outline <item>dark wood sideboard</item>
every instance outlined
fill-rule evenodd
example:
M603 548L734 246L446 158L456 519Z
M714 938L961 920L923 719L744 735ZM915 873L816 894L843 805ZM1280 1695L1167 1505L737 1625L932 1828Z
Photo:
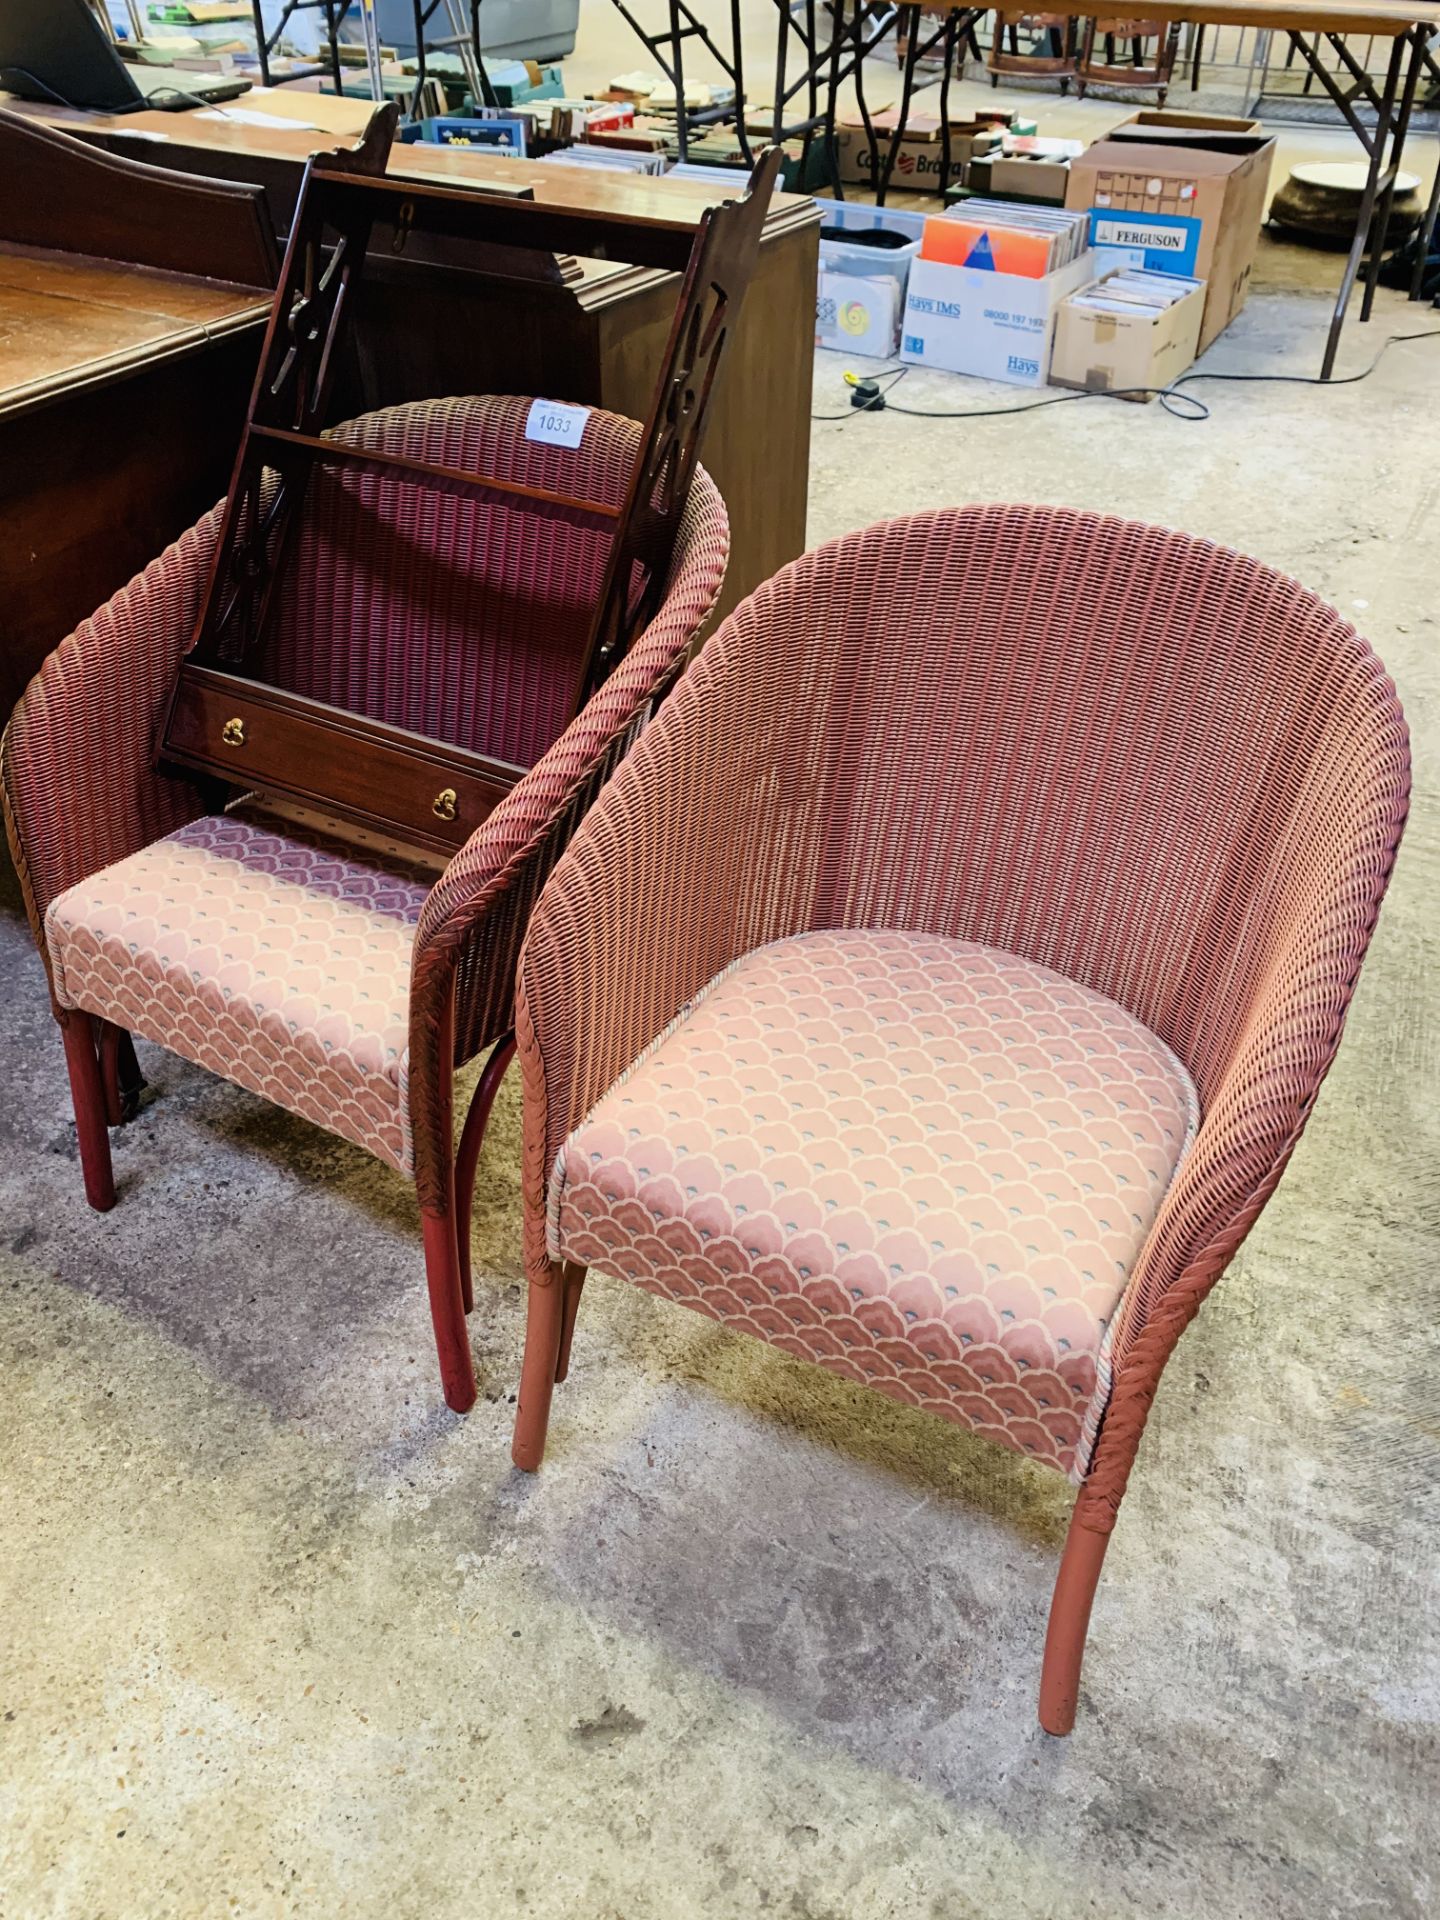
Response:
M277 269L275 241L259 189L170 175L0 114L0 552L0 726L47 651L225 491Z

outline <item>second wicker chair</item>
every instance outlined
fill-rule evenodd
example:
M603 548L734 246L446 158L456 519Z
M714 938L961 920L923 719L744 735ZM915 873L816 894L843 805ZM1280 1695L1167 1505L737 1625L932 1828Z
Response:
M1177 1339L1273 1192L1334 1053L1407 812L1408 740L1394 690L1373 653L1332 609L1262 564L1183 535L1061 510L1001 507L926 514L872 528L805 556L750 597L710 642L581 828L538 903L520 965L517 1029L525 1077L525 1231L531 1305L514 1451L520 1466L540 1464L553 1382L564 1377L585 1268L591 1264L1016 1448L1079 1483L1046 1641L1040 1719L1055 1734L1072 1725L1091 1599L1157 1382Z
M307 493L268 637L264 677L302 694L526 767L530 770L438 874L370 833L345 832L262 805L219 810L203 783L156 765L154 754L180 662L191 643L220 519L213 511L57 648L20 701L0 752L7 827L64 1040L88 1199L102 1211L116 1200L107 1124L121 1120L137 1076L130 1034L156 1042L355 1142L418 1185L430 1300L446 1401L463 1412L477 1392L467 1332L470 1192L491 1098L511 1054L514 965L531 903L578 819L680 667L723 582L729 527L714 483L697 470L658 613L577 718L569 717L607 548L593 529L452 495L427 495L390 474L320 466ZM636 423L592 409L576 449L527 439L528 400L505 397L419 402L363 417L333 431L352 445L618 505L640 440ZM456 1154L452 1141L453 1074L492 1048Z

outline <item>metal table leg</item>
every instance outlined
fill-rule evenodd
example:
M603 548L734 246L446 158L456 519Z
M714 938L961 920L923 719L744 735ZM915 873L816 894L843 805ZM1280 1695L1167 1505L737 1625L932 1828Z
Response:
M789 8L786 0L777 0L778 35L776 53L774 89L772 108L772 140L778 144L781 139L784 120L785 83L788 41L790 26Z
M1407 36L1397 36L1393 43L1373 139L1363 130L1348 103L1345 110L1362 142L1369 147L1369 163L1365 188L1329 331L1320 374L1324 381L1331 377L1350 297L1371 230L1386 150L1389 144L1396 96ZM1311 56L1298 35L1294 35L1308 64Z
M747 166L754 165L746 125L746 102L742 43L741 0L731 0L732 65L731 77L734 90L736 135L742 158Z
M844 33L844 0L824 0L831 19L831 33L824 123L825 127L826 160L833 194L837 200L844 201L844 191L840 171L836 120L840 71L840 56Z
M864 79L864 61L867 52L864 33L866 0L855 0L855 21L856 49L854 65L854 77L857 105L868 148L870 184L873 190L878 184L879 170L879 149L877 137L866 99Z
M949 99L953 69L960 44L961 12L955 9L946 18L939 106L941 145L940 189L942 201L950 183L952 143L950 134Z
M918 63L921 14L919 6L907 5L900 8L897 18L897 34L903 25L906 30L906 49L900 106L881 175L875 181L877 207L884 205L898 157L914 89L915 70Z
M324 10L326 21L327 47L330 59L332 83L336 96L343 96L344 80L339 50L339 29L348 5L348 0L324 0Z
M1427 260L1440 215L1440 163L1437 163L1435 176L1423 221L1416 237L1417 257L1409 292L1410 301L1417 301L1422 298L1424 278Z
M268 88L271 84L271 77L269 65L269 51L261 4L261 0L252 0L252 14L262 85Z
M685 93L683 53L683 27L680 17L678 0L670 0L669 13L674 86L676 101L678 159L683 165L688 159L689 124Z
M378 28L373 0L359 0L360 19L366 56L367 71L372 100L377 103L383 102L385 98Z
M1403 89L1398 117L1393 126L1378 216L1372 223L1369 250L1369 258L1360 318L1363 323L1370 318L1384 255L1396 185L1425 50L1425 30L1418 25L1402 38L1410 44L1410 56Z
M817 40L817 23L816 0L805 0L805 24L803 38L807 53L807 65L803 83L806 89L807 117L799 165L799 184L802 190L809 176L808 165L815 129L822 124L819 109L819 62Z
M416 75L406 119L412 125L416 124L424 117L421 108L428 75L426 40L426 32L433 4L427 8L424 0L412 0L413 21L416 38Z
M470 35L479 87L479 99L481 104L490 109L495 109L499 106L498 97L489 78L484 58L481 22L481 10L482 0L470 0Z

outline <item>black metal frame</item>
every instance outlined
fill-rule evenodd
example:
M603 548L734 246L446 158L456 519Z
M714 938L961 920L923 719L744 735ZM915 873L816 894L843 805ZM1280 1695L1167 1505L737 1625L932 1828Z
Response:
M324 12L330 72L337 95L343 92L343 71L339 56L338 31L350 9L351 0L286 0L274 31L267 35L263 19L261 0L251 0L253 22L262 82L267 87L272 85L269 61L295 13L316 10ZM308 71L315 72L324 71L324 62L316 62Z
M286 0L273 32L265 33L261 0L251 0L252 12L262 84L273 85L269 62L295 13L318 10L324 13L328 61L318 60L305 69L311 74L329 69L336 94L343 93L344 71L339 52L339 33L356 0ZM451 51L468 44L473 57L482 105L493 108L499 104L488 77L481 50L480 17L481 0L468 0L469 32L461 38L449 33L427 39L426 29L444 0L412 0L416 40L416 81L411 96L410 120L421 118L419 108L427 77L427 53Z
M906 34L906 52L902 72L902 94L883 169L879 165L877 140L864 97L862 63L866 49L859 52L855 64L857 102L870 147L876 206L884 206L892 180L914 94L939 80L941 156L938 190L942 195L950 183L951 159L949 92L957 57L962 41L973 41L976 26L991 8L970 6L950 8L928 38L922 38L922 23L928 10L909 3L897 9L896 32ZM939 76L915 83L919 62L938 48L943 49ZM863 0L858 0L857 15L863 13Z
M1323 354L1320 378L1331 379L1349 303L1363 266L1364 284L1359 321L1370 320L1384 256L1396 184L1421 73L1435 65L1429 49L1432 28L1418 24L1393 37L1383 80L1378 85L1351 53L1340 33L1286 29L1292 56L1298 56L1309 77L1318 81L1368 156L1367 176ZM1410 298L1418 299L1426 244L1440 206L1439 180L1420 237L1421 255ZM1351 83L1347 86L1322 60L1322 44L1330 46ZM1248 104L1246 112L1253 112L1263 100L1263 93ZM1368 125L1361 108L1369 108L1375 124Z
M834 193L843 200L836 147L836 110L840 86L852 77L869 148L878 204L884 204L899 154L904 120L915 93L938 83L941 89L942 151L941 192L950 177L949 88L961 45L979 54L975 31L989 7L953 6L926 37L921 22L934 9L886 0L810 0L798 16L784 0L775 0L778 15L770 143L802 138L802 179L814 137L823 137ZM676 91L679 158L686 160L690 135L697 129L732 117L729 108L684 109L684 41L699 39L735 89L734 119L740 151L747 162L751 159L744 104L745 82L738 0L731 0L731 51L723 52L684 0L667 0L667 26L654 34L643 27L626 0L612 1ZM907 36L899 120L881 164L880 146L864 95L863 62L893 31ZM943 50L941 72L932 78L916 79L919 62L938 48ZM787 119L787 108L803 93L805 110L798 118ZM799 71L791 78L792 38L800 43ZM820 46L817 32L824 17L831 25L827 44Z
M722 107L687 109L684 102L684 41L697 38L720 67L734 89L737 135L743 159L749 165L753 159L744 122L744 92L740 29L740 0L730 0L732 53L727 57L684 0L667 0L667 27L653 34L647 31L624 0L613 0L617 10L638 37L675 91L679 159L687 160L691 132L730 118L730 109Z

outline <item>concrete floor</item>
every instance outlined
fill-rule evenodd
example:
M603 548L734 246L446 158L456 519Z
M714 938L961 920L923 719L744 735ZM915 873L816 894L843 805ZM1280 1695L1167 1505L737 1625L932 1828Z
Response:
M1395 347L1370 382L1347 388L1213 386L1205 425L1099 400L991 422L856 418L814 429L813 538L902 510L984 497L1071 502L1168 522L1246 548L1329 596L1372 637L1401 685L1417 740L1417 809L1337 1067L1279 1195L1168 1369L1100 1591L1077 1732L1052 1742L1033 1720L1042 1629L1070 1494L1028 1463L607 1280L593 1281L543 1476L513 1474L506 1451L522 1334L512 1085L485 1157L473 1337L485 1398L464 1421L438 1403L412 1191L362 1154L150 1048L154 1100L115 1143L122 1204L103 1219L84 1207L58 1046L12 882L0 908L0 1890L2 1920L517 1916L655 1920L771 1914L791 1920L1325 1920L1419 1920L1440 1910L1440 1480L1435 1319L1437 611L1436 341ZM1266 249L1260 292L1206 365L1311 371L1334 263ZM912 374L905 403L934 408L1004 403L1012 392ZM1346 358L1440 317L1390 298ZM821 356L816 411L836 410L841 361Z

